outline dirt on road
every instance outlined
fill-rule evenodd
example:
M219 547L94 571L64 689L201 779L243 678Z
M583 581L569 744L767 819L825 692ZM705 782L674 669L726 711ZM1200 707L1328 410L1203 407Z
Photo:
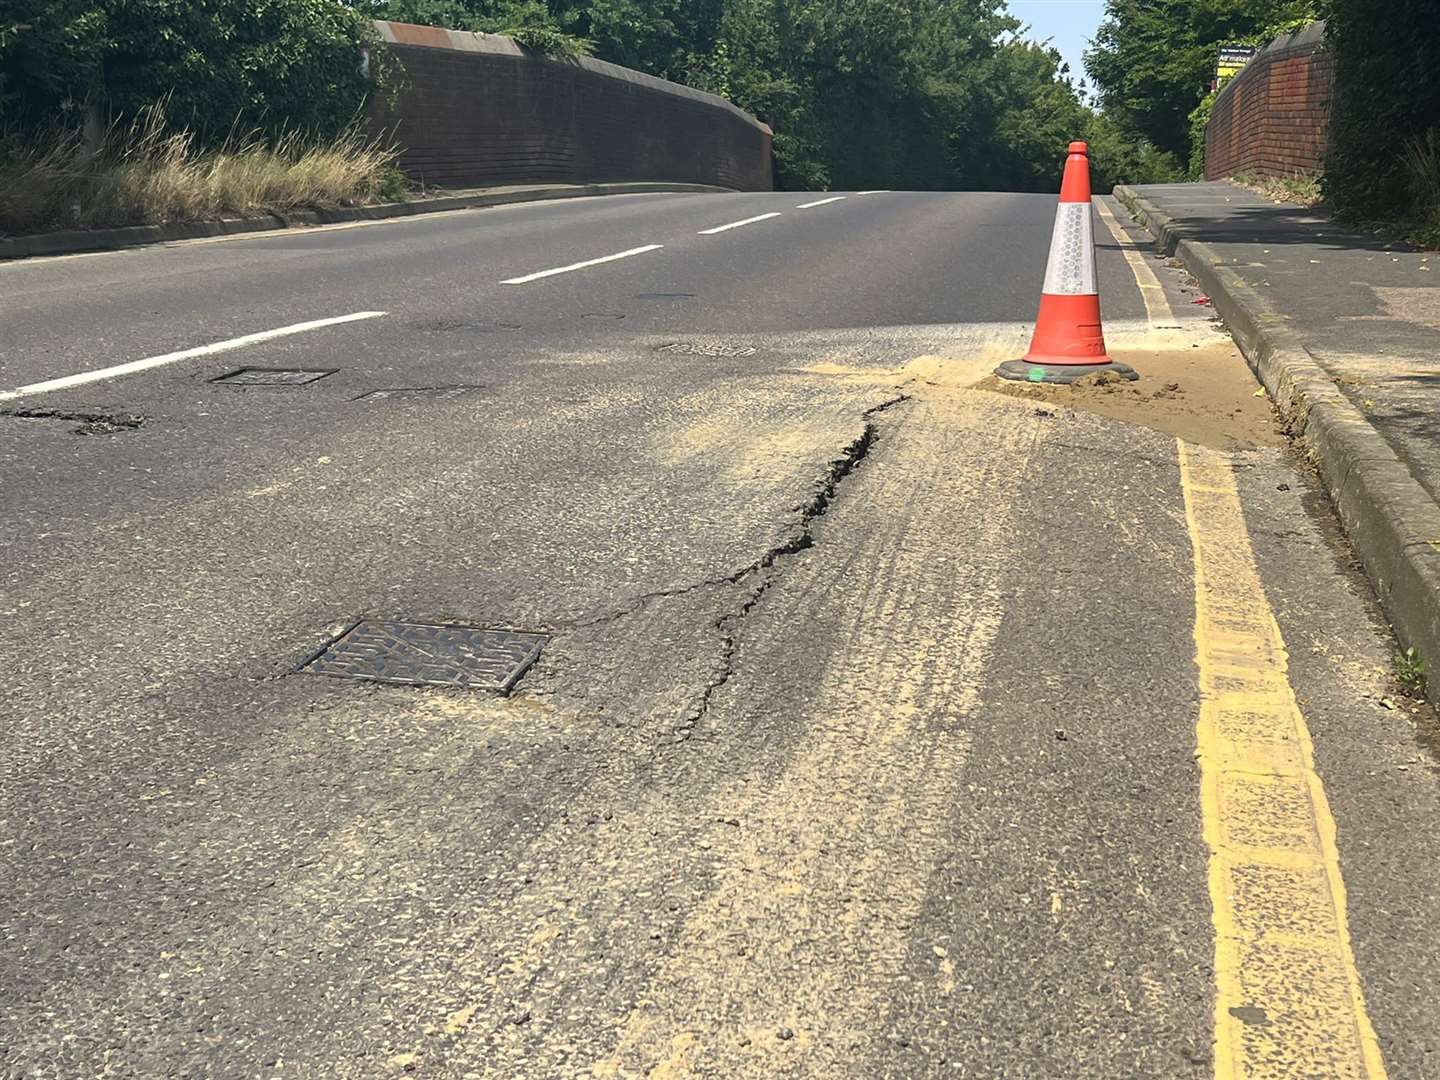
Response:
M1033 384L1005 380L991 374L975 384L974 388L1051 405L1095 413L1173 434L1193 443L1226 450L1283 445L1286 441L1271 403L1233 344L1227 341L1193 345L1188 348L1112 348L1111 357L1133 367L1142 377L1133 383L1102 372L1072 384Z

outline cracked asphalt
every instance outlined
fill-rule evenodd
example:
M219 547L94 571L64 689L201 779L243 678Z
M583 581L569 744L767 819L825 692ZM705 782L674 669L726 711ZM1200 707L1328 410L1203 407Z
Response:
M1176 437L1148 413L1133 420L976 389L997 362L1023 349L1052 227L1051 196L879 193L802 211L802 193L580 200L0 266L0 390L351 312L385 313L0 404L0 1074L7 1077L1002 1078L1226 1077L1216 1051L1216 930L1197 744L1197 569ZM1260 431L1207 448L1233 470L1250 546L1335 824L1353 966L1390 1077L1440 1077L1440 767L1433 719L1393 683L1393 641L1300 454ZM297 674L296 666L358 617L505 627L550 637L510 696ZM1215 351L1217 335L1173 272L1151 259L1179 319L1155 326L1120 247L1097 219L1102 302L1115 348ZM335 370L302 387L235 387L210 381L243 366ZM502 280L654 243L660 250L521 285ZM1259 999L1235 1014L1280 1039L1292 1018ZM1256 1076L1363 1076L1336 1058ZM783 216L708 237L698 230L776 210ZM366 398L373 390L434 388L466 392Z

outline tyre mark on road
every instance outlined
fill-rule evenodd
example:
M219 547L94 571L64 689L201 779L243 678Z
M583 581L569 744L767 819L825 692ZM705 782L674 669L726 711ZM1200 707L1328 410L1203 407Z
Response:
M1348 934L1345 895L1336 842L1336 827L1314 765L1311 738L1287 674L1288 655L1257 570L1229 455L1180 443L1180 469L1195 563L1196 605L1195 637L1202 703L1197 728L1205 835L1210 851L1209 882L1216 936L1215 1076L1220 1080L1322 1076L1352 1080L1384 1080L1387 1071L1367 1013Z
M832 662L801 749L771 785L730 803L727 810L746 826L713 891L687 920L675 946L623 1026L615 1049L590 1068L595 1077L845 1075L875 1047L887 994L912 947L912 928L945 845L945 827L962 795L971 739L968 725L1003 612L998 583L1011 494L1018 490L1037 435L1033 425L1001 425L982 398L950 394L927 402L888 433L817 536L817 550L774 590L776 626L782 633L800 610L843 627L840 655ZM960 448L979 431L1004 431L1005 451L968 467ZM825 551L840 531L866 538ZM974 530L957 539L956 522L975 522ZM764 649L764 640L747 633L751 649Z

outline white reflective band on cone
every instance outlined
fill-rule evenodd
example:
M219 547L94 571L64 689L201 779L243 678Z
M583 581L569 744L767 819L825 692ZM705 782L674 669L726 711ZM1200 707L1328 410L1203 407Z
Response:
M1048 294L1071 295L1097 293L1090 203L1060 202L1058 206L1043 291Z

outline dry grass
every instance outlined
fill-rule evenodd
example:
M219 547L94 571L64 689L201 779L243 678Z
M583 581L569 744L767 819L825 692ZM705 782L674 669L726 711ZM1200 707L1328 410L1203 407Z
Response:
M1294 204L1307 207L1317 206L1324 201L1319 174L1298 174L1288 177L1263 177L1251 172L1243 172L1230 178L1233 183L1246 188L1274 201Z
M0 156L0 232L16 234L61 228L95 228L209 219L229 214L246 215L316 206L350 205L403 196L404 181L394 166L396 151L353 130L322 143L289 134L269 143L255 134L231 140L219 150L199 150L191 133L168 131L159 109L148 111L128 127L111 129L96 152L87 149L78 135L63 136L46 144L15 147Z
M1412 237L1426 247L1440 248L1440 125L1407 142L1404 151L1405 164L1410 184L1413 216Z

